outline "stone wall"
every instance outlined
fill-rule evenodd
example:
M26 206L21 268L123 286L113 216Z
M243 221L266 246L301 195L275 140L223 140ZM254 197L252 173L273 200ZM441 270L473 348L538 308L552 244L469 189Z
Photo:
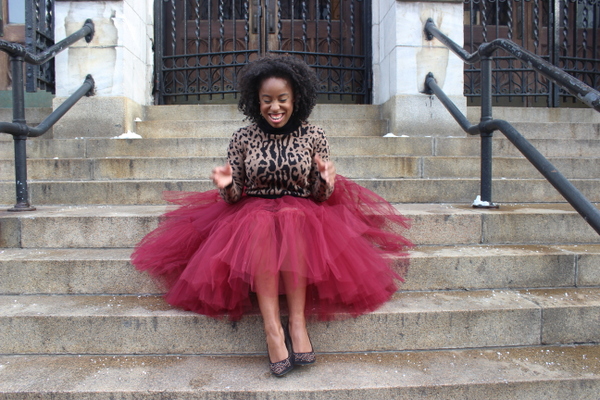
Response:
M134 129L134 118L141 117L143 106L152 104L152 82L153 60L152 46L153 36L153 0L124 0L120 1L57 1L55 8L56 27L55 34L56 41L61 40L81 27L87 18L92 19L95 25L95 35L90 43L81 40L56 57L56 97L54 103L55 108L82 84L87 74L92 74L96 85L96 96L81 101L57 125L54 131L56 137L65 136L67 130L73 131L73 124L82 124L81 136L115 136ZM86 120L86 113L91 119Z
M394 133L406 133L427 135L434 127L436 131L447 128L450 135L462 132L439 101L434 97L423 94L425 78L428 73L432 72L441 88L449 95L459 108L466 113L466 101L463 95L463 62L437 40L427 41L423 30L426 20L431 17L440 29L456 42L463 44L463 0L430 1L373 0L373 37L374 103L382 105L383 116L390 120L389 130Z

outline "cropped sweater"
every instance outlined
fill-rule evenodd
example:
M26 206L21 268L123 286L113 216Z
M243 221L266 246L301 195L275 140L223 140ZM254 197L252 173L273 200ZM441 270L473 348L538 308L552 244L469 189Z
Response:
M305 198L310 197L317 201L326 201L332 193L335 187L329 185L321 177L314 159L314 155L319 155L323 161L329 161L329 145L323 130L316 126L291 120L282 128L273 128L265 122L260 124L253 124L240 129L233 134L228 148L227 157L232 169L233 182L227 187L219 190L222 197L228 203L238 202L244 192L249 196L276 198L288 195Z

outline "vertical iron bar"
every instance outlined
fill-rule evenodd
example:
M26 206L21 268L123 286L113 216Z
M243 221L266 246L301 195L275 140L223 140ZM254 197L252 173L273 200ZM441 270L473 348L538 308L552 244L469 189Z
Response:
M508 71L508 83L509 103L513 102L513 94L515 90L514 79L514 61L515 61L513 57L507 57ZM507 37L509 40L513 40L513 4L512 0L508 0L507 3L507 29L508 27Z
M306 56L307 58L308 44L308 35L307 28L308 30L307 21L308 18L307 13L307 9L306 0L301 0L300 6L301 6L302 29L303 54L304 61L307 62Z
M352 58L350 64L352 69L350 73L350 85L351 91L355 81L355 73L354 69L356 61L355 36L355 15L354 0L351 0L350 7L350 33L351 51L350 53ZM342 95L345 91L344 86L343 85L341 91ZM352 95L352 99L354 100L354 95Z
M372 88L373 84L372 79L372 59L373 55L371 30L370 28L372 20L372 2L362 2L363 6L363 23L361 28L362 32L364 47L363 53L365 56L365 64L366 62L364 81L365 82L363 92L364 90L364 104L371 104L373 100L372 97Z
M561 14L560 0L553 0L550 6L549 31L549 58L550 56L549 62L555 66L560 67L559 53L560 47L560 12ZM559 107L559 86L550 80L548 107Z
M182 23L183 29L183 53L184 55L182 69L183 81L184 79L183 87L184 97L187 102L189 100L190 82L190 78L192 73L189 68L188 33L187 25L188 19L188 0L182 1L183 13L183 19Z
M328 55L326 64L331 67L332 63L331 50L332 34L332 13L331 0L327 0L327 7L326 11L327 15L327 47L328 45L327 51ZM332 82L332 69L328 67L327 72L327 98L331 100Z
M291 43L291 49L293 53L295 49L295 19L296 15L295 10L296 10L295 1L291 0L290 11L291 31L290 39Z
M246 50L245 55L245 63L249 62L248 54L249 46L250 22L249 24L250 19L249 6L249 0L245 0L244 3L244 21L245 19L244 26L245 35L244 38L244 50ZM236 73L236 77L237 79L237 75Z
M598 81L597 77L598 67L598 5L597 3L592 6L593 7L592 16L592 56L593 64L590 79L590 85L594 88L598 87Z
M526 49L530 48L529 47L527 41L529 34L528 29L527 31L528 25L526 22L528 20L526 10L527 4L524 0L521 5L521 11L520 9L521 18L520 23L521 29L521 46ZM529 90L529 73L527 69L526 64L521 61L520 63L521 69L521 82L522 86L521 91L522 95L521 100L525 105L527 101L527 94Z
M201 73L198 67L200 67L201 63L200 45L201 41L201 30L200 26L201 14L201 8L199 0L195 0L194 9L195 31L195 65L197 68L195 72L195 79L196 83L195 85L196 99L200 101L201 95Z
M467 67L465 71L465 77L464 77L469 97L468 96L468 100L472 100L475 92L473 81L474 72L475 68L473 64L467 64ZM467 0L469 9L469 41L468 46L469 52L473 52L474 23L476 22L474 11L474 7L473 0Z
M278 49L281 50L283 49L283 27L282 18L283 20L281 1L277 0L277 16L278 42Z
M154 61L155 65L154 76L154 96L156 104L160 105L164 104L164 96L165 90L163 77L164 65L164 61L163 57L164 53L164 43L165 39L164 28L164 8L166 3L157 0L154 4L154 11L155 19L154 30L155 34L154 43Z
M539 34L540 28L539 23L540 25L539 10L539 0L534 0L533 5L533 42L534 48L533 53L536 55L540 55L539 46ZM533 73L534 80L533 81L533 101L536 102L538 97L534 95L538 93L538 87L540 76L538 73Z
M488 207L494 207L492 200L492 144L493 132L481 132L481 174L480 189L481 201L488 205ZM492 59L489 57L482 57L481 60L482 101L481 110L481 122L492 121Z
M344 38L345 18L344 12L345 8L344 5L344 1L340 0L338 4L339 12L339 37L339 50L341 54L345 54ZM344 80L343 62L341 56L339 60L338 85L338 91L340 94L341 99L341 94L343 90Z
M220 82L221 98L222 100L225 96L224 92L225 88L225 80L224 45L224 36L225 31L224 26L224 0L219 0L218 10L219 26L219 52L220 52L218 65L219 64L218 70L219 72Z
M232 11L231 13L231 17L233 33L233 48L234 54L237 54L237 11L236 4L235 0L231 0L230 5ZM235 58L238 56L234 55L232 62L232 64L235 64Z
M316 0L314 5L315 15L315 19L315 52L318 53L320 52L320 47L319 40L320 42L319 27L321 19L321 13L320 11L321 7L320 0ZM315 64L317 67L320 63L320 58L318 55L315 59Z
M14 146L15 164L16 202L13 208L7 211L33 211L36 207L30 207L27 180L26 146L27 136L24 134L19 136L13 135ZM19 56L11 56L11 69L13 80L12 90L13 104L13 123L25 125L26 123L25 116L23 66L23 57Z

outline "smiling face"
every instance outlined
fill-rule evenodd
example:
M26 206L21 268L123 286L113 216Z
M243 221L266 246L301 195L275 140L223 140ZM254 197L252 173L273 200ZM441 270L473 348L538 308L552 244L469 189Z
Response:
M283 78L272 77L264 80L261 85L259 91L260 111L262 116L272 127L277 128L283 127L287 123L291 117L294 109L294 96L292 87L288 81Z

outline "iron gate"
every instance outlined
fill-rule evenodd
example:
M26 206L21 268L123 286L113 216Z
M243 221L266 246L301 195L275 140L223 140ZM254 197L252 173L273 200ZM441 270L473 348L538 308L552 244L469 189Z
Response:
M25 3L25 20L27 28L25 31L25 42L27 50L33 54L38 54L43 52L54 44L54 6L55 0L27 0ZM38 88L50 92L54 93L55 87L54 58L41 65L26 64L26 90L29 92L35 92Z
M473 52L484 42L489 42L497 38L509 39L569 73L597 90L600 80L599 40L600 36L600 0L465 0L465 50ZM583 105L578 100L520 62L504 53L500 53L494 59L494 66L492 75L493 85L493 93L496 103L503 105L546 106L553 107ZM480 68L478 64L465 67L465 95L473 102L478 102L480 91Z
M370 1L360 0L157 0L155 4L156 45L155 97L158 104L221 102L233 102L236 97L237 75L241 68L252 60L269 53L288 53L302 58L315 70L320 81L320 102L370 103L371 99L371 41L370 36L371 16Z

